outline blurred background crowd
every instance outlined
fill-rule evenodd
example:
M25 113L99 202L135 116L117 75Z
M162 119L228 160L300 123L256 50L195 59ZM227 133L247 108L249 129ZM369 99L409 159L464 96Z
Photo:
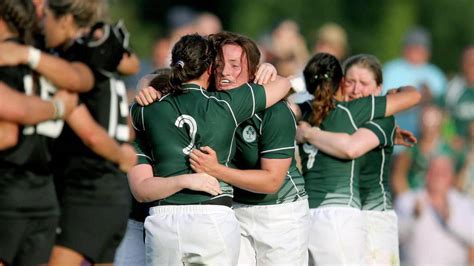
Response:
M423 101L418 107L396 116L397 123L401 128L412 131L418 139L418 144L411 148L397 148L392 165L392 191L400 221L400 238L402 257L406 261L416 261L413 256L438 256L441 262L444 256L455 257L464 252L473 253L474 215L474 26L471 19L474 12L474 2L470 0L449 1L445 0L391 1L361 0L345 1L341 0L325 1L214 1L190 1L112 0L112 17L124 19L131 33L132 46L141 58L141 69L139 74L126 80L130 95L134 95L137 79L154 69L168 66L170 59L170 49L182 35L196 32L205 36L225 29L247 35L258 42L265 61L273 64L282 76L298 75L312 54L319 52L330 52L343 62L350 55L360 53L374 54L384 63L383 76L384 91L406 85L416 86L423 94ZM311 96L303 94L293 96L293 100L302 101ZM470 228L470 233L466 235L464 228Z

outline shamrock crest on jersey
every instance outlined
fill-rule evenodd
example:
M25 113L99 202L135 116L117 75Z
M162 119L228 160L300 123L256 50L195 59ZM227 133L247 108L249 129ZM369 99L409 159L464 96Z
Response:
M250 143L255 141L257 136L256 131L254 127L250 125L249 125L245 127L243 131L243 138L246 142Z

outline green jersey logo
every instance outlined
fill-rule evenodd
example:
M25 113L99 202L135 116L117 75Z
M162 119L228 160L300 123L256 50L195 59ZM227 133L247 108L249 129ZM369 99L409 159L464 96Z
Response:
M244 128L242 133L243 137L243 138L246 142L250 143L255 141L257 136L256 135L256 130L251 126L249 125Z

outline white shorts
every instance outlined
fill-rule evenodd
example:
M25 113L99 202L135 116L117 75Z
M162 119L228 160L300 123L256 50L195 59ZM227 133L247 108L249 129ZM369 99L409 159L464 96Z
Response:
M114 262L114 266L126 266L130 265L139 266L145 266L145 251L144 232L144 228L143 223L128 218L127 228L123 239L116 252Z
M234 204L234 210L241 227L241 241L239 261L239 265L308 265L308 248L310 220L308 200L299 200L301 201L274 205L252 205Z
M146 233L145 241L146 249L146 265L182 265L195 264L218 265L236 265L238 260L240 245L240 229L239 224L232 209L226 206L214 205L177 205L172 206L159 206L150 208L150 215L146 218L144 226Z
M310 212L312 220L309 244L309 265L362 265L364 252L364 237L362 213L359 209L341 206L334 207L326 207L310 209Z
M388 211L366 211L362 211L364 220L364 227L366 238L366 247L364 257L364 264L369 265L400 265L399 254L398 229L398 221L396 213L392 210Z

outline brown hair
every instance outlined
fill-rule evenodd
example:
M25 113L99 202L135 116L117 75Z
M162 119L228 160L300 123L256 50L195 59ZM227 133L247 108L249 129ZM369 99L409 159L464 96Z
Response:
M55 17L58 18L70 14L72 15L77 26L81 28L84 27L89 27L93 25L98 22L104 21L106 17L108 4L106 0L47 0L48 6L52 11Z
M325 53L318 53L311 58L307 64L303 72L307 89L309 93L313 94L314 98L312 102L313 110L312 116L309 122L313 125L320 126L320 125L329 112L335 108L335 102L334 95L338 88L343 75L341 66L337 58L332 55Z
M215 66L214 71L221 71L223 64L223 54L222 47L227 44L231 44L240 46L243 50L244 53L247 58L248 66L249 80L253 80L255 78L255 74L258 68L260 61L261 54L256 43L251 39L245 36L236 33L223 31L219 33L209 35L209 40L213 43L217 50L217 54Z
M375 56L367 54L360 54L351 57L346 60L344 64L344 73L347 73L350 68L354 66L358 66L371 71L373 73L376 83L379 87L383 82L382 67L379 61Z
M4 20L8 27L11 32L18 34L18 38L23 42L30 45L33 41L32 34L33 33L36 21L35 19L35 11L33 3L29 0L0 0L0 17Z

